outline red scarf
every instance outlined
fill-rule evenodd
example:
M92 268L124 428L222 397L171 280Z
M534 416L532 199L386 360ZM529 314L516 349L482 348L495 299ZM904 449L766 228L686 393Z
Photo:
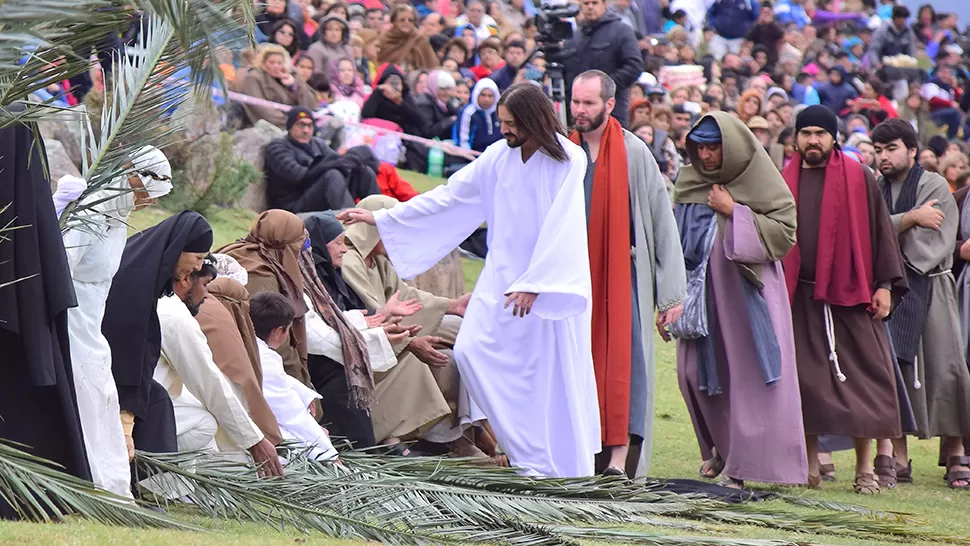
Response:
M609 117L602 136L595 168L588 226L589 253L592 283L592 349L600 411L602 441L605 446L627 445L629 432L630 382L630 366L632 347L632 287L629 186L626 151L623 130L615 118ZM580 133L574 132L569 137L576 145L581 143Z
M831 305L847 307L871 303L873 288L872 255L866 178L861 165L845 158L840 150L834 150L825 169L825 179L819 220L814 299ZM783 261L789 296L793 299L797 286L801 263L800 249L797 243ZM802 160L797 152L783 171L783 175L797 203Z

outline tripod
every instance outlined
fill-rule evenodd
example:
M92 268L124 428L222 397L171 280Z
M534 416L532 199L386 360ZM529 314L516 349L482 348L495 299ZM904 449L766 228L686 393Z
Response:
M563 66L557 62L550 62L547 66L546 71L550 78L550 86L549 95L554 104L554 109L564 130L567 126L567 109L565 89L565 81L564 77Z

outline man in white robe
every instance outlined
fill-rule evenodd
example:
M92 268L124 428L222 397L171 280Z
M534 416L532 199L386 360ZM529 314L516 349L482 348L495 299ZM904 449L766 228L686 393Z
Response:
M317 459L335 459L337 454L326 431L309 412L309 406L315 400L320 398L319 394L285 372L282 357L274 350L288 339L289 329L294 317L292 306L282 294L266 291L254 295L250 302L250 313L256 333L262 372L263 393L275 415L285 439L298 442L310 448L309 457Z
M391 262L404 278L411 278L433 266L484 222L488 222L489 254L467 309L454 351L461 375L475 403L480 407L513 465L528 475L563 477L593 475L595 454L600 450L600 424L590 345L590 273L588 260L583 181L586 168L585 152L564 137L551 103L538 87L521 83L510 88L500 101L498 112L504 140L492 145L475 161L451 177L448 183L391 209L373 212L357 209L343 212L340 219L376 225Z
M133 211L149 205L171 190L171 167L165 155L155 147L146 146L132 155L133 171L128 177L89 195L83 200L88 203L100 203L80 214L89 221L83 226L72 226L63 236L79 306L68 309L71 355L78 409L93 482L101 488L121 496L131 497L129 454L119 415L120 411L117 390L111 370L111 349L101 330L107 296L114 275L118 269L127 238L126 220ZM87 183L82 179L67 174L59 182L55 199L74 193L60 200L64 207L77 198L81 191L70 192L71 186L83 190Z
M249 416L247 409L231 383L215 364L205 336L194 316L205 297L205 286L214 276L214 266L207 264L202 269L172 283L174 295L160 298L157 307L161 336L160 357L152 378L169 392L175 411L177 438L180 451L217 448L228 452L249 451L256 463L263 465L263 471L270 475L282 475L282 470L274 447Z

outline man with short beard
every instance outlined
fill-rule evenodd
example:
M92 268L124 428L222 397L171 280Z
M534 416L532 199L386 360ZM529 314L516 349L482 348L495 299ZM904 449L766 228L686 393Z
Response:
M961 332L954 280L951 270L953 263L953 245L957 238L959 222L957 206L946 181L939 174L926 172L916 162L919 138L910 123L894 118L877 126L871 135L881 176L879 183L899 238L900 247L907 266L906 270L910 291L895 311L889 323L894 348L901 367L916 419L916 434L919 438L942 437L941 452L946 456L947 482L952 489L970 489L970 457L966 456L962 438L970 436L970 377ZM905 437L891 441L897 468L904 468L911 478Z
M611 115L615 105L616 84L605 72L592 70L579 75L573 82L570 107L575 130L569 138L582 146L588 159L584 182L593 300L593 361L599 398L603 451L599 465L604 475L647 475L651 455L654 381L653 372L653 335L648 326L642 327L643 318L656 316L657 329L665 340L670 340L666 328L679 318L686 293L686 280L682 250L679 244L677 228L663 178L651 152L637 136L623 129Z
M250 451L256 463L263 463L262 471L274 476L283 475L274 447L249 416L247 409L237 396L232 385L215 364L205 336L199 323L194 319L206 296L206 285L216 277L214 259L209 255L200 270L172 281L173 294L159 299L157 310L161 334L161 354L152 377L170 394L175 412L176 431L179 452L206 449L226 451Z
M797 364L805 428L810 488L820 488L821 480L818 458L818 436L832 434L854 438L856 458L854 491L871 495L895 484L895 477L876 480L870 454L872 439L901 436L900 412L893 361L884 320L889 314L893 299L904 295L906 285L896 235L872 172L844 156L836 142L838 122L835 113L822 105L807 107L796 119L795 154L782 173L797 203L798 221L797 244L783 261L791 301ZM895 475L890 449L876 458L876 465Z

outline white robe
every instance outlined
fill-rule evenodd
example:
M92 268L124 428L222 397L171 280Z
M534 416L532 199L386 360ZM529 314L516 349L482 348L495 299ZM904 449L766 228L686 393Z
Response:
M325 356L342 365L345 364L340 336L338 332L329 326L315 310L313 304L308 295L304 294L304 300L308 309L304 317L306 328L308 353ZM368 328L362 311L356 310L343 311L344 318L355 328L359 331L364 341L373 372L386 372L397 364L397 357L387 338L382 327Z
M337 453L325 431L309 413L308 407L313 400L321 398L319 394L304 385L300 381L285 373L281 356L272 349L261 339L257 338L262 374L262 385L264 397L275 415L284 439L298 442L310 448L309 457L319 459L330 459L336 457Z
M121 423L117 388L112 374L110 346L101 331L106 301L113 277L119 267L127 236L126 226L123 222L132 208L124 205L133 201L129 194L118 198L119 203L105 203L126 209L115 211L118 217L110 218L98 215L91 224L70 229L63 238L71 270L78 306L68 310L70 349L78 409L93 482L100 487L115 494L131 498L130 468L124 434ZM102 198L107 195L99 191L93 197Z
M198 438L201 434L193 434L191 427L192 423L201 424L208 430L211 420L199 417L199 408L204 408L212 415L219 428L215 438L220 451L245 451L263 439L263 433L252 420L244 403L245 398L215 364L206 338L201 327L177 295L160 297L157 307L161 333L160 357L153 374L153 379L166 389L172 398L175 409L179 436L186 434ZM192 397L182 397L185 392L191 393ZM179 409L187 409L188 413L182 413ZM209 442L197 441L204 446Z
M583 181L587 162L583 150L562 136L558 137L571 159L561 163L538 151L523 164L520 149L510 149L504 140L490 146L478 159L451 177L447 184L390 209L375 212L376 223L390 259L402 278L411 278L430 268L484 222L488 222L488 257L469 304L454 349L463 382L495 432L512 465L531 475L558 477L588 476L594 474L594 456L600 449L600 425L591 351L591 286L588 258ZM512 317L512 309L502 308L510 292L538 293L532 312L524 318Z

